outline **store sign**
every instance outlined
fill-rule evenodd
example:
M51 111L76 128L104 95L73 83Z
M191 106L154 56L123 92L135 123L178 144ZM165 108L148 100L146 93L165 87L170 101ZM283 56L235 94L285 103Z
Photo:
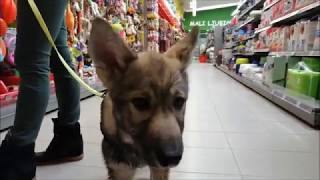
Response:
M231 14L237 6L233 6L231 7L223 8L210 10L198 11L196 16L192 16L192 12L185 12L184 17L184 27L187 31L191 30L192 26L199 26L202 31L207 31L212 29L216 26L223 26L229 23L232 17Z
M190 21L189 27L190 25L190 27L194 26L205 27L209 27L222 26L226 25L230 23L230 21L224 20L213 20L211 21Z

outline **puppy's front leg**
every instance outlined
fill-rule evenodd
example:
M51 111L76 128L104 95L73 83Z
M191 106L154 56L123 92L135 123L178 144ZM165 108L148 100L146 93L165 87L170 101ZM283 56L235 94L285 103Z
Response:
M150 167L150 173L151 171L150 178L152 180L169 180L169 168L158 168Z
M132 180L135 174L136 170L137 169L132 168L129 166L125 164L119 163L110 163L112 164L107 164L109 177L109 180Z

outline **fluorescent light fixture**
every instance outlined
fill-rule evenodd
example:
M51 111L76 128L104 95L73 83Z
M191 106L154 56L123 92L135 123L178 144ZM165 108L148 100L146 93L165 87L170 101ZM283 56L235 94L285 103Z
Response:
M200 8L196 8L196 11L199 11L210 10L224 8L229 7L236 6L240 3L228 3L226 4L222 4L218 5L208 6ZM192 7L190 10L186 10L186 12L193 12L194 9ZM190 2L190 6L191 4L192 3L194 2Z
M197 0L192 0L192 15L195 16L196 16L197 8Z

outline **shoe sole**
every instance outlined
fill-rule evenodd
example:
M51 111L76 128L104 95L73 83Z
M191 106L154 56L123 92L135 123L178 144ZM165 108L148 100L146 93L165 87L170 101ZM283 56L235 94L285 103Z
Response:
M82 160L84 156L82 153L81 155L73 157L67 157L59 159L53 161L43 162L36 162L37 166L41 166L50 165L60 164L69 162L73 162Z

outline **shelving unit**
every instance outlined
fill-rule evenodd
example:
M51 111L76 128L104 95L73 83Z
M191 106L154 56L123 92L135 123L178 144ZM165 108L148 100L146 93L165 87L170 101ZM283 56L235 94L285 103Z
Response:
M276 19L272 21L271 20L271 25L275 26L276 24L277 26L286 24L294 22L303 18L306 18L316 14L320 12L320 1L317 1L313 3L302 8L292 12L288 14Z
M248 24L256 20L254 19L256 18L250 18L247 20L242 24L240 25L235 29L240 29L247 25Z
M0 132L5 130L11 126L13 125L14 118L15 116L16 104L17 103L13 102L9 104L1 107L0 110ZM56 96L53 86L51 86L51 91L50 95L46 112L48 113L53 111L57 109L58 107ZM85 79L85 82L93 88L101 92L105 90L105 89L102 84L99 80L89 79ZM88 97L93 96L92 94L82 87L80 87L80 98L83 99L84 99Z
M240 14L238 18L239 19L245 18L243 17L250 13L250 11L260 9L262 8L265 0L260 0L257 2L252 6L248 8L242 13L241 12L241 16Z
M305 96L295 94L295 93L276 85L269 87L261 83L256 82L242 76L240 76L233 72L222 66L217 66L217 68L231 77L264 97L276 104L300 118L304 120L309 124L314 127L319 128L320 126L320 106L319 102Z
M283 27L292 28L300 20L310 19L316 15L320 16L320 1L315 1L310 4L292 7L300 7L281 15L267 23L268 19L260 24L267 24L267 26L254 29L254 32L247 27L248 23L255 27L260 20L255 21L253 17L243 18L253 10L257 10L260 8L265 15L278 8L282 8L276 3L282 3L281 0L275 0L270 4L263 7L265 0L258 0L254 5L235 15L238 20L239 24L233 24L226 27L228 30L228 45L233 44L237 44L240 46L224 46L230 49L223 52L222 56L228 58L224 60L222 65L216 67L220 70L264 97L300 118L307 123L316 128L320 128L320 99L316 99L317 95L306 95L302 94L302 90L298 90L291 87L295 91L288 88L289 66L292 68L298 62L304 60L320 61L320 49L306 50L303 51L295 49L307 49L303 46L302 48L294 46L290 47L297 51L286 51L286 49L291 49L286 46L278 46L278 44L273 44L275 39L270 33L280 33L284 32ZM255 64L250 71L246 72L245 70L240 71L241 64L236 66L237 58L247 58L249 62ZM264 79L276 76L276 78L281 77L281 83L276 79ZM274 69L277 66L276 72L281 74L275 74L267 69ZM249 73L253 71L257 72L256 77ZM262 34L261 33L266 31L273 27L272 31ZM265 63L269 63L264 68L260 67ZM244 4L242 7L237 9L244 9ZM230 29L234 31L230 33ZM269 37L266 41L265 37ZM229 37L232 33L232 38ZM303 90L303 93L308 93ZM288 39L281 40L288 41ZM280 67L284 69L279 70ZM296 72L302 72L300 70ZM259 42L263 45L258 44ZM277 6L277 8L272 7ZM275 64L277 60L277 65ZM309 87L314 87L314 85Z
M281 1L279 0L274 0L272 3L267 6L263 8L263 11L266 11L279 2Z
M278 18L270 22L270 25L265 27L261 28L255 30L255 34L258 34L271 28L272 27L274 27L289 24L297 21L301 19L309 17L316 14L320 12L320 1L317 1L302 8L294 11L288 14ZM280 1L276 1L273 5L275 5L275 4ZM268 8L272 7L271 5L270 7Z

